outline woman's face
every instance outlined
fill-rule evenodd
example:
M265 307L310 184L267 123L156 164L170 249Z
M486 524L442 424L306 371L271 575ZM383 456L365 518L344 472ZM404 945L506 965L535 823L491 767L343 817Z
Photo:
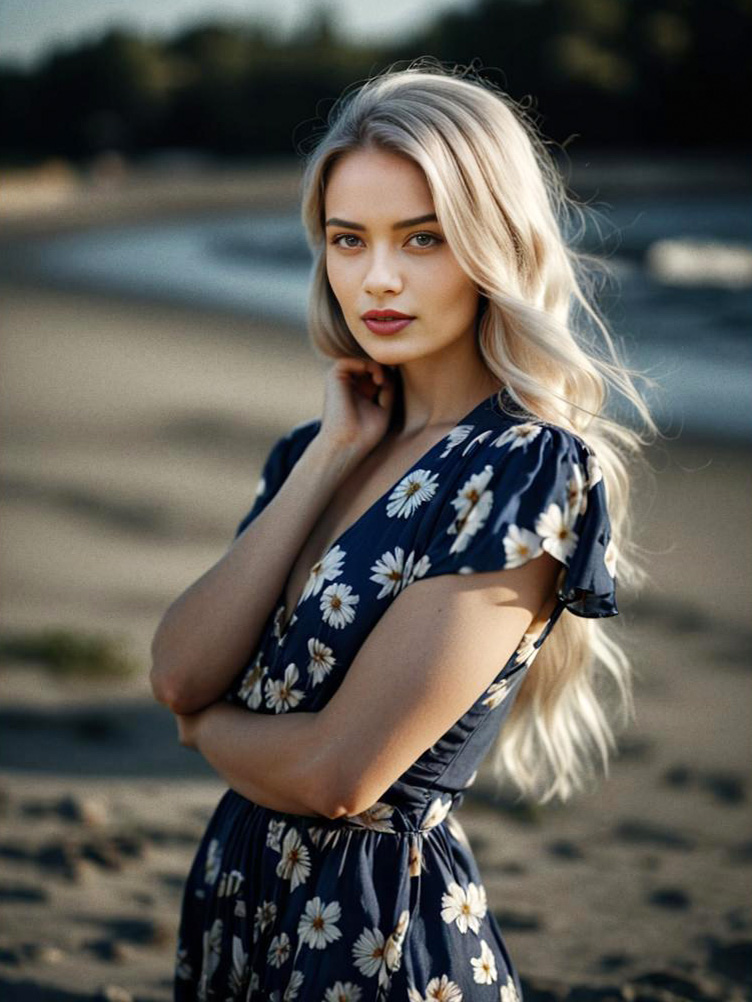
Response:
M435 221L433 200L423 170L412 161L390 151L355 150L342 157L331 169L325 194L326 265L329 282L353 337L369 356L385 365L398 365L442 352L450 357L463 339L473 344L479 298L477 288L460 267L443 236L439 223ZM362 316L369 310L395 310L414 318L396 333L370 330Z

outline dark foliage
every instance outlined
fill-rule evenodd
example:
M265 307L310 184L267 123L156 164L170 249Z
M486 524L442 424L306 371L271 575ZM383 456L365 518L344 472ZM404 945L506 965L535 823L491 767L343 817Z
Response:
M749 48L752 6L744 0L482 0L469 11L443 14L428 28L385 46L356 46L342 40L327 12L315 12L304 30L282 42L253 24L201 25L163 42L115 29L96 41L54 52L32 72L0 66L0 152L8 162L61 154L79 160L109 149L132 155L155 149L195 149L223 155L247 157L284 154L305 148L341 91L398 61L429 55L448 63L472 64L517 100L527 101L548 137L561 144L575 137L583 146L745 148L750 141L747 117L741 114L741 96L752 90Z

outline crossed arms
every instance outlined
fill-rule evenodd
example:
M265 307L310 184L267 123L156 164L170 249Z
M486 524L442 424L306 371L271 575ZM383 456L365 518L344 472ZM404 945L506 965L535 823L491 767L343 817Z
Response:
M471 575L446 574L413 582L393 601L363 644L334 695L320 712L254 713L220 699L252 650L292 562L347 467L344 459L321 453L314 438L273 499L218 562L169 608L154 638L151 680L155 697L176 713L183 743L196 748L233 789L250 800L275 810L333 818L359 813L371 805L472 706L508 660L531 624L545 621L555 602L555 581L562 564L546 552L521 567Z

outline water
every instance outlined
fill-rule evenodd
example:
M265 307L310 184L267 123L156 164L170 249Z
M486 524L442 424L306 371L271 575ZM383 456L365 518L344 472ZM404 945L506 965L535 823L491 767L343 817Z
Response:
M644 256L656 240L710 238L746 247L752 255L751 206L745 196L720 194L711 198L622 199L618 204L595 202L580 241L585 250L606 252L616 280L602 288L598 302L628 363L660 382L660 390L644 389L660 428L672 435L682 431L747 440L752 439L752 285L741 288L697 284L691 287L664 284L651 273ZM297 215L233 214L193 220L114 228L64 236L37 243L23 267L39 277L65 285L231 311L244 315L283 321L305 328L310 256ZM612 402L614 412L627 417L630 411L617 399Z

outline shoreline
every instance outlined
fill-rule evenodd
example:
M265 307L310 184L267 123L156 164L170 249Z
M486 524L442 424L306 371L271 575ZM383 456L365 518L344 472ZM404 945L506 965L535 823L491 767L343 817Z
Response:
M47 295L78 299L95 303L104 310L108 308L121 313L125 310L171 313L177 318L192 324L197 317L204 318L208 324L221 330L223 336L230 339L246 337L249 330L257 330L263 327L273 331L274 337L290 344L291 349L304 350L321 365L326 365L328 360L317 358L309 342L306 331L297 324L258 312L256 316L241 312L229 305L225 306L200 301L189 307L184 303L163 296L94 287L84 282L72 284L63 280L43 279L24 272L23 266L16 271L12 262L4 261L0 258L0 299L4 289L11 295ZM680 448L712 448L723 453L732 453L748 447L749 439L733 430L726 434L711 429L704 431L695 426L687 430L663 430L664 438L659 438L647 448L650 453L657 453L664 447L669 450L675 445Z
M5 628L36 630L51 623L127 638L143 673L128 681L56 682L40 669L4 669L0 724L10 737L0 750L1 850L6 867L0 906L7 918L0 936L0 986L10 998L94 998L104 985L117 986L134 998L168 1002L178 900L193 853L224 785L176 742L170 715L151 700L146 676L149 639L166 604L222 553L251 501L260 466L274 439L320 408L324 369L297 328L249 318L3 280L0 285L4 311L2 438ZM682 435L650 450L653 474L636 484L635 517L639 539L651 562L651 579L641 595L621 597L615 624L634 658L637 720L621 734L609 777L568 804L521 811L496 798L488 759L457 816L473 844L492 908L525 984L525 1002L578 999L574 987L637 984L641 1002L730 1002L750 997L743 961L752 944L752 910L745 894L750 865L749 716L751 628L749 622L752 543L748 527L752 477L746 445Z
M58 158L49 158L37 165L14 169L0 166L0 183L6 193L0 208L3 232L0 243L25 236L42 237L101 225L162 220L185 215L258 208L287 209L298 204L304 161L293 154L254 161L216 159L210 163L190 160L173 166L150 163L148 159L128 161L95 160L89 168L77 167ZM583 201L618 196L670 194L683 196L717 191L720 186L726 193L748 194L752 191L745 152L709 149L655 150L580 149L569 153L553 151L568 193Z

